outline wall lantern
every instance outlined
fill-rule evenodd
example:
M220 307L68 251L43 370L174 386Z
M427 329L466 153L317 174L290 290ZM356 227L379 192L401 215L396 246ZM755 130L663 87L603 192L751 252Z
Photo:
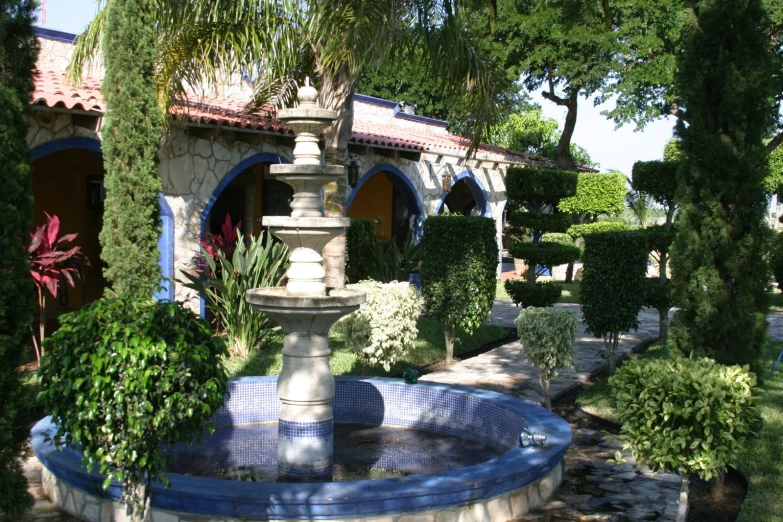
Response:
M450 192L452 186L453 176L450 174L445 174L441 176L442 190L444 192Z
M346 166L348 175L348 183L351 188L355 188L358 184L359 178L359 164L355 158L350 158Z

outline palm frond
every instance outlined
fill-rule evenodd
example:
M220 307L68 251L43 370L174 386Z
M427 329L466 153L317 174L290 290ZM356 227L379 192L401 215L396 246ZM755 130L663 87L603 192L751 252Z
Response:
M83 32L76 38L73 54L70 62L66 70L66 78L71 82L75 84L81 84L85 74L96 62L100 55L102 35L106 24L106 17L105 0L100 0L98 7L98 11L93 19Z

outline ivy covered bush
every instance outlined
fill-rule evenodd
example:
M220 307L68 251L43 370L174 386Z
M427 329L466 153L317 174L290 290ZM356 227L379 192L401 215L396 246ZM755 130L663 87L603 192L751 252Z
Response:
M346 275L349 281L353 283L367 279L367 267L373 254L372 244L377 241L376 228L373 220L361 218L351 219L350 226L346 229L345 266Z
M380 283L373 281L365 281L348 287L366 292L367 299L360 309L348 315L335 324L336 330L344 335L346 346L361 355L364 367L381 366L388 372L393 364L408 353L418 335L417 321L421 313L421 307L418 293L409 283Z
M560 200L576 193L578 174L574 172L544 169L509 168L506 179L506 187L509 198L508 222L513 226L530 231L531 239L530 243L520 242L510 245L509 251L514 258L526 260L528 268L525 283L514 281L507 281L504 286L514 302L523 306L551 306L559 299L561 286L552 283L546 290L536 290L536 266L544 266L550 270L555 266L570 263L579 257L580 251L576 246L553 241L549 242L543 241L543 236L548 233L565 233L573 220L569 214L553 213Z
M645 236L635 231L590 234L585 237L585 249L583 255L584 270L580 296L583 319L587 326L587 331L597 337L603 337L610 372L614 370L619 335L623 332L638 328L638 314L644 303L648 252Z
M647 465L654 470L678 471L682 478L685 501L687 506L688 477L694 472L707 481L726 471L727 466L735 464L738 452L751 434L758 415L756 405L756 376L745 366L723 366L708 358L696 359L677 358L673 360L632 359L624 364L609 380L622 424L620 435L640 465Z
M470 333L480 326L490 311L496 292L496 274L499 257L496 236L495 221L489 218L455 215L428 216L424 224L424 234L421 241L421 270L426 313L444 326L447 364L453 361L454 342L458 328Z
M537 308L531 307L523 310L515 321L520 342L523 346L522 351L530 364L539 371L539 380L544 394L546 407L551 410L551 401L550 388L551 380L557 376L560 369L575 368L574 358L576 354L575 345L577 322L574 314L567 311L553 308Z
M84 465L91 469L96 466L107 477L103 484L106 489L114 479L124 485L123 498L136 521L143 518L151 483L159 478L167 483L163 456L158 443L198 440L204 430L211 427L212 414L223 404L226 379L221 360L226 351L223 342L213 335L208 323L178 303L144 300L124 294L118 297L101 299L60 318L61 326L49 340L49 354L42 360L40 400L58 428L54 439L57 444L79 443L82 448Z

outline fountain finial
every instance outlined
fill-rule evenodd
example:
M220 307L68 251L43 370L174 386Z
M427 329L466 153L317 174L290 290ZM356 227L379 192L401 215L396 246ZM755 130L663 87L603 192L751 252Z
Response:
M318 91L314 87L310 85L310 78L306 77L305 81L305 85L299 87L297 94L298 99L301 107L315 107L318 95Z

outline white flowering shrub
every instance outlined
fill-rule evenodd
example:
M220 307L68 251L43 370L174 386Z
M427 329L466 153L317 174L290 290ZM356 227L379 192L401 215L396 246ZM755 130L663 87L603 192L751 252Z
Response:
M409 352L418 334L417 321L421 312L418 293L407 283L394 282L385 284L372 281L364 281L347 287L367 292L367 300L358 310L339 321L335 326L345 338L347 347L360 354L366 367L381 365L387 371L401 357Z

